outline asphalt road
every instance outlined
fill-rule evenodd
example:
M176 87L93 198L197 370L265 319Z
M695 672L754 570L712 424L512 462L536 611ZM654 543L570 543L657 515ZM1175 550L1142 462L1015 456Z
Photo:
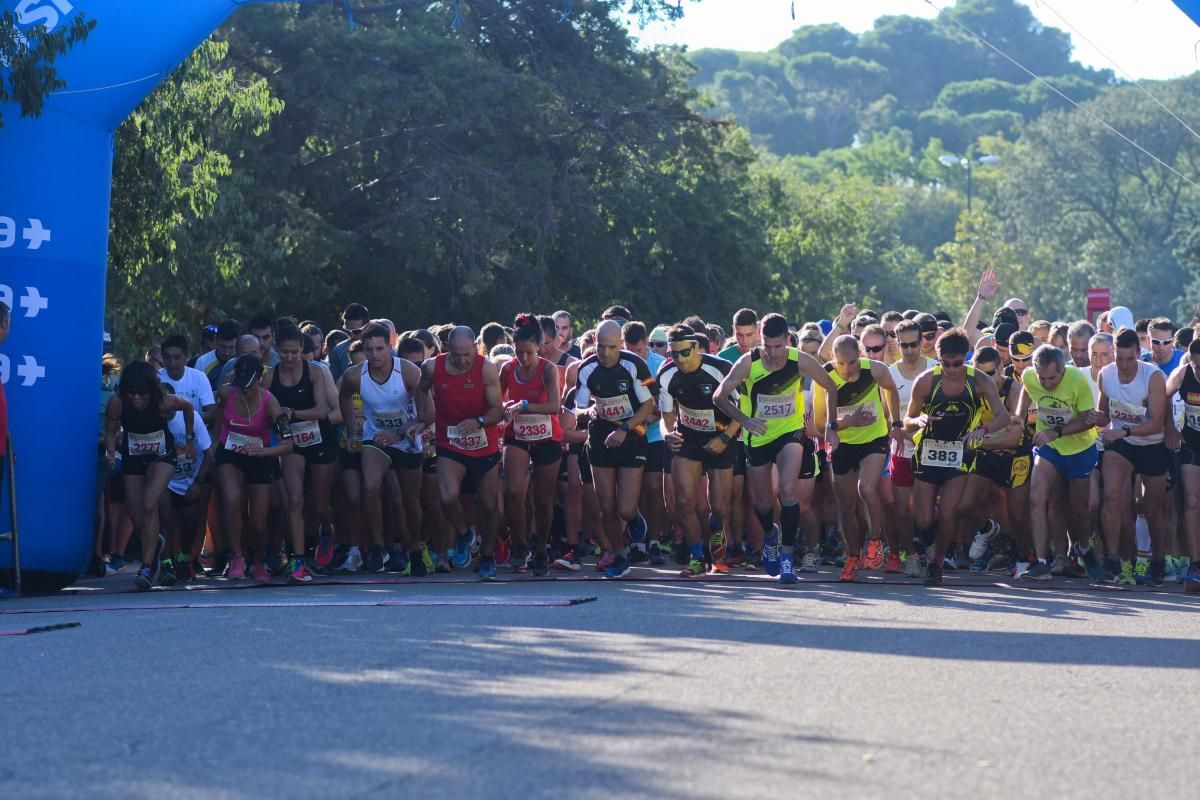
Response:
M917 586L812 584L785 591L771 584L563 581L495 584L309 586L293 589L34 598L0 603L0 630L79 621L80 628L0 638L0 798L529 798L1047 797L1197 796L1194 725L1200 711L1200 598L1178 594L1026 589L979 586L930 590ZM579 605L423 605L433 601L549 602L596 597ZM148 608L185 602L205 604L198 608Z

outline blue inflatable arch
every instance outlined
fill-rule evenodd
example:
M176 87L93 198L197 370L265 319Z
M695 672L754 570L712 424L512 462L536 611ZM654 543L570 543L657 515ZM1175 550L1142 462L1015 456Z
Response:
M41 118L21 118L16 104L3 105L4 128L0 130L0 298L13 309L11 333L0 354L0 379L4 382L18 462L17 480L21 557L27 585L46 588L65 585L86 569L92 552L96 501L99 382L114 132L135 107L245 0L87 0L86 5L78 0L0 0L0 9L12 11L23 29L42 24L53 31L83 13L98 24L88 40L57 60L57 67L68 88L49 97ZM8 547L0 548L0 568L12 565ZM7 503L0 527L8 529Z

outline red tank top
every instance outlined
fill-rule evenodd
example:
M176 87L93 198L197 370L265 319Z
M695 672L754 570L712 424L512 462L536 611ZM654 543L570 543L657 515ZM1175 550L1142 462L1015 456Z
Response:
M513 414L511 423L506 428L505 437L506 441L519 441L533 443L541 441L562 442L562 432L557 414L547 415L543 414L523 413L519 411ZM534 377L526 383L521 382L518 376L518 363L515 358L508 361L501 370L501 384L507 401L518 401L526 400L531 404L543 404L547 402L547 390L542 375L547 365L551 363L546 359L539 357L538 364Z
M483 375L484 358L477 355L468 373L463 375L450 374L446 366L447 353L435 357L433 384L435 407L436 441L438 446L463 455L474 457L485 457L498 452L499 436L496 426L490 426L468 437L457 436L457 427L461 422L483 416L488 412Z

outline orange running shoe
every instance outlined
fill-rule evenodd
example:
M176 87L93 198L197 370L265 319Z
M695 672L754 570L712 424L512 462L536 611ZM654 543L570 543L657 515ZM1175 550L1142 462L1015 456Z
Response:
M857 578L857 573L859 566L859 559L856 557L847 557L844 567L840 576L840 581L845 582L856 582Z
M883 568L883 550L881 541L878 539L869 539L867 543L866 552L865 556L862 558L861 567L868 570L877 570Z
M902 565L898 553L893 550L889 552L886 562L885 572L897 574L902 571Z

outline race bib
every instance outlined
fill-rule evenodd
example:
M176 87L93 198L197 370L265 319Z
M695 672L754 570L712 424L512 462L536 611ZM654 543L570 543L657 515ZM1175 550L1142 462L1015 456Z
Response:
M174 479L179 480L187 480L193 478L195 473L196 465L195 461L186 457L186 450L181 450L177 449L177 459L174 474Z
M126 432L126 439L129 456L158 456L166 454L165 432L161 430L149 433L136 433Z
M711 433L716 431L715 413L713 409L697 410L690 409L680 405L677 409L677 417L680 423L686 427L700 432Z
M373 414L375 427L378 431L382 431L394 433L399 436L403 436L405 426L408 420L408 415L401 411L391 411Z
M553 434L552 422L550 415L536 414L517 414L513 421L513 434L517 440L526 442L541 441L551 438Z
M482 428L471 434L465 434L460 432L457 426L448 426L447 431L447 436L450 444L459 449L466 451L472 451L486 448L488 443L486 433L486 431Z
M786 419L791 417L795 414L796 406L796 393L787 393L772 395L758 395L756 417L765 420Z
M838 413L838 418L840 422L853 416L861 409L866 408L870 415L870 423L875 422L875 407L872 402L871 404L860 404L848 406L839 406Z
M1074 413L1071 409L1046 407L1038 409L1038 421L1046 428L1053 428L1057 426L1064 426L1070 423L1074 418Z
M228 432L225 444L225 449L232 452L242 454L248 452L251 447L262 448L262 440L256 437L248 436L234 432Z
M627 394L619 397L610 398L596 397L595 399L598 418L604 420L612 422L631 418L635 413Z
M305 420L294 422L290 425L290 429L292 436L294 445L298 447L307 447L320 445L323 441L319 424L317 420Z
M1145 406L1136 406L1116 400L1109 399L1109 414L1112 421L1119 424L1138 425L1145 421L1147 410Z
M1194 430L1200 431L1200 406L1188 404L1185 408L1184 418L1186 427L1190 428Z
M958 469L962 466L963 461L964 445L962 441L927 440L922 441L920 462L922 466Z

